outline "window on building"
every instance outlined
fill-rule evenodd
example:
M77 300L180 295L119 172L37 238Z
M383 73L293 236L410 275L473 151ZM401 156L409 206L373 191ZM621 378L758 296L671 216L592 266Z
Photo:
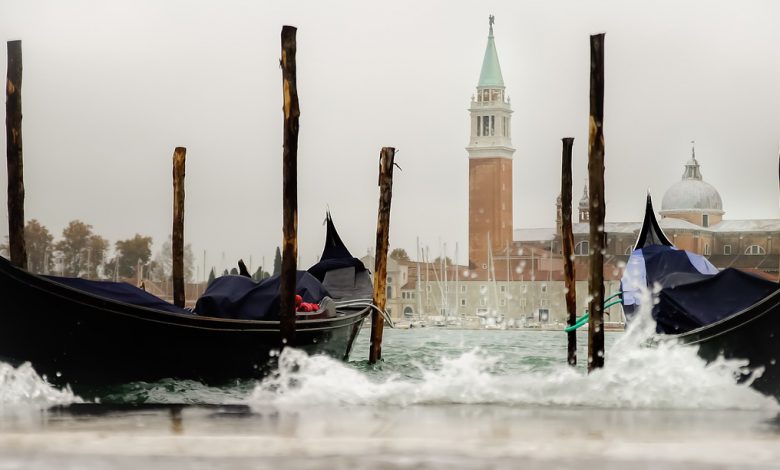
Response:
M392 284L393 282L393 278L389 276L387 278L387 282L388 284Z
M481 116L477 116L477 136L481 136L481 132L482 118Z
M426 285L426 292L431 292L431 288L432 289L430 285Z
M587 241L581 241L575 245L574 252L575 255L580 256L588 256L589 254L589 242Z
M505 293L506 291L506 287L505 285L501 285L499 288L499 289L501 293Z
M387 299L391 299L393 296L393 291L392 287L388 286L386 290L386 293Z
M709 215L707 214L703 214L702 217L702 226L704 227L708 227L709 225Z
M726 245L723 246L723 254L726 255L731 255L731 245L726 244Z
M490 117L490 135L493 136L495 135L495 117L496 116L492 115Z
M747 255L762 255L767 254L765 250L762 246L758 245L750 245L750 246L746 248L745 253Z
M406 316L413 316L414 314L413 308L409 306L406 306L404 309L403 314Z
M539 309L539 321L542 323L547 323L549 320L549 310L547 309Z
M546 283L542 283L540 287L540 291L542 294L546 294L547 292L547 287Z
M711 255L711 251L710 246L709 244L705 244L704 250L704 254L705 256L709 256Z
M489 121L488 116L484 116L482 120L482 135L485 136L489 136Z
M487 305L487 301L486 297L482 296L481 298L480 296L480 300L479 305L483 307Z
M465 285L461 285L460 288L460 292L462 293L466 293L467 291L467 286Z
M508 130L509 126L508 122L509 122L507 117L503 117L503 136L507 137L508 135Z
M464 299L460 299L460 306L464 307L467 306L467 302L465 298Z

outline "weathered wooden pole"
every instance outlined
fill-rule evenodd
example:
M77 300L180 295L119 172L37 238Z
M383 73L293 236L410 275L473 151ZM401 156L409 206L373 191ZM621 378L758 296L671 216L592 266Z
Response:
M9 230L9 242L10 260L14 265L23 269L27 269L27 260L26 245L24 235L24 199L25 195L23 179L22 115L21 93L22 79L22 44L20 40L7 42L7 52L6 121L7 157L8 191L7 198Z
M280 296L280 310L282 346L293 341L295 335L296 309L295 303L297 244L297 155L300 112L297 91L296 64L296 36L297 28L290 26L283 26L281 36L281 63L283 83L283 103L284 119L283 142L283 233Z
M180 307L184 307L185 303L184 268L184 209L185 191L184 186L186 154L186 148L176 146L173 157L173 216L172 239L172 261L173 295L174 304Z
M604 366L604 340L603 317L604 286L603 281L603 267L604 251L606 247L604 223L605 216L604 179L604 155L605 149L603 129L604 70L604 33L590 36L591 63L590 68L590 108L588 153L590 236L589 240L590 250L589 302L588 361L588 372Z
M573 255L574 247L572 221L572 152L574 137L562 138L562 173L561 196L561 218L562 222L561 233L565 287L565 298L568 315L567 326L573 326L576 322L577 315L576 306L576 281ZM576 366L577 361L576 350L576 330L568 331L568 350L567 359L569 365Z
M387 253L389 244L389 230L392 190L393 169L394 165L395 147L383 147L380 154L379 171L379 180L380 194L376 238L376 255L375 259L373 303L383 312L386 304ZM383 314L375 310L372 314L372 322L369 361L372 365L381 359L381 350L384 322Z

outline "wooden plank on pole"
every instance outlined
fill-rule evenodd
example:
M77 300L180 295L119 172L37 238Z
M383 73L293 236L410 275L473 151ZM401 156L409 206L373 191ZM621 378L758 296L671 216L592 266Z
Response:
M22 113L21 93L22 81L22 44L21 40L7 41L7 62L6 113L7 162L8 184L7 202L8 210L10 259L13 265L27 270L27 260L26 245L24 235L24 203L25 193L23 179Z
M591 65L590 70L590 104L588 162L589 181L590 249L589 303L588 360L588 372L604 366L604 339L603 316L604 286L603 277L604 251L606 247L604 223L605 216L604 179L604 160L605 146L603 129L604 71L604 33L590 36Z
M374 274L374 285L373 302L383 312L386 304L387 253L389 244L389 231L395 147L383 147L380 154L379 173L379 179L380 195L376 236L376 254ZM381 351L384 322L384 316L376 310L372 314L372 322L369 361L372 365L381 359Z
M173 294L174 304L180 307L184 307L185 303L184 272L184 209L185 191L184 186L186 154L186 148L182 147L176 147L173 156L173 216L172 239L172 262Z
M280 310L282 346L293 341L295 336L296 309L295 304L297 248L297 155L300 111L297 90L296 65L296 36L297 28L290 26L283 26L281 36L281 63L283 83L283 106L284 118L283 141L283 233L280 299Z
M562 221L561 234L563 260L565 283L565 298L568 315L567 326L573 326L576 322L577 315L576 306L576 281L574 265L574 245L572 221L572 152L574 137L562 138L562 173L561 196L561 217ZM576 329L567 333L568 346L567 359L569 365L576 366L577 361L576 348Z

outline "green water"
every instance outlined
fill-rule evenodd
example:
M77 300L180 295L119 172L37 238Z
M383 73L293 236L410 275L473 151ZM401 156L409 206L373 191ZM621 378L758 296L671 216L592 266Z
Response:
M347 367L353 369L372 381L379 382L395 379L417 382L423 381L426 373L440 371L446 359L454 360L467 352L477 351L481 355L491 358L488 373L497 376L544 372L565 364L567 351L566 334L557 331L483 330L459 330L440 328L423 328L404 330L385 329L383 345L383 361L374 365L368 364L369 330L364 327L354 345ZM155 383L138 382L87 391L83 397L88 400L114 404L141 403L230 404L242 403L257 385L257 380L245 380L213 388L190 380L164 380ZM587 349L587 333L578 331L578 369L584 372ZM621 333L606 332L605 343L608 350Z

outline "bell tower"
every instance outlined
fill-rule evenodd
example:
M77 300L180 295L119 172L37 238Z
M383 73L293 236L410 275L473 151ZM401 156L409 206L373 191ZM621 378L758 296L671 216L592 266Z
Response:
M489 34L476 93L472 98L469 109L471 123L469 144L466 148L469 160L469 263L474 273L483 279L487 274L489 244L493 253L503 252L506 246L512 244L513 226L512 197L512 161L515 150L511 142L511 103L506 94L493 34L494 15L489 16Z

